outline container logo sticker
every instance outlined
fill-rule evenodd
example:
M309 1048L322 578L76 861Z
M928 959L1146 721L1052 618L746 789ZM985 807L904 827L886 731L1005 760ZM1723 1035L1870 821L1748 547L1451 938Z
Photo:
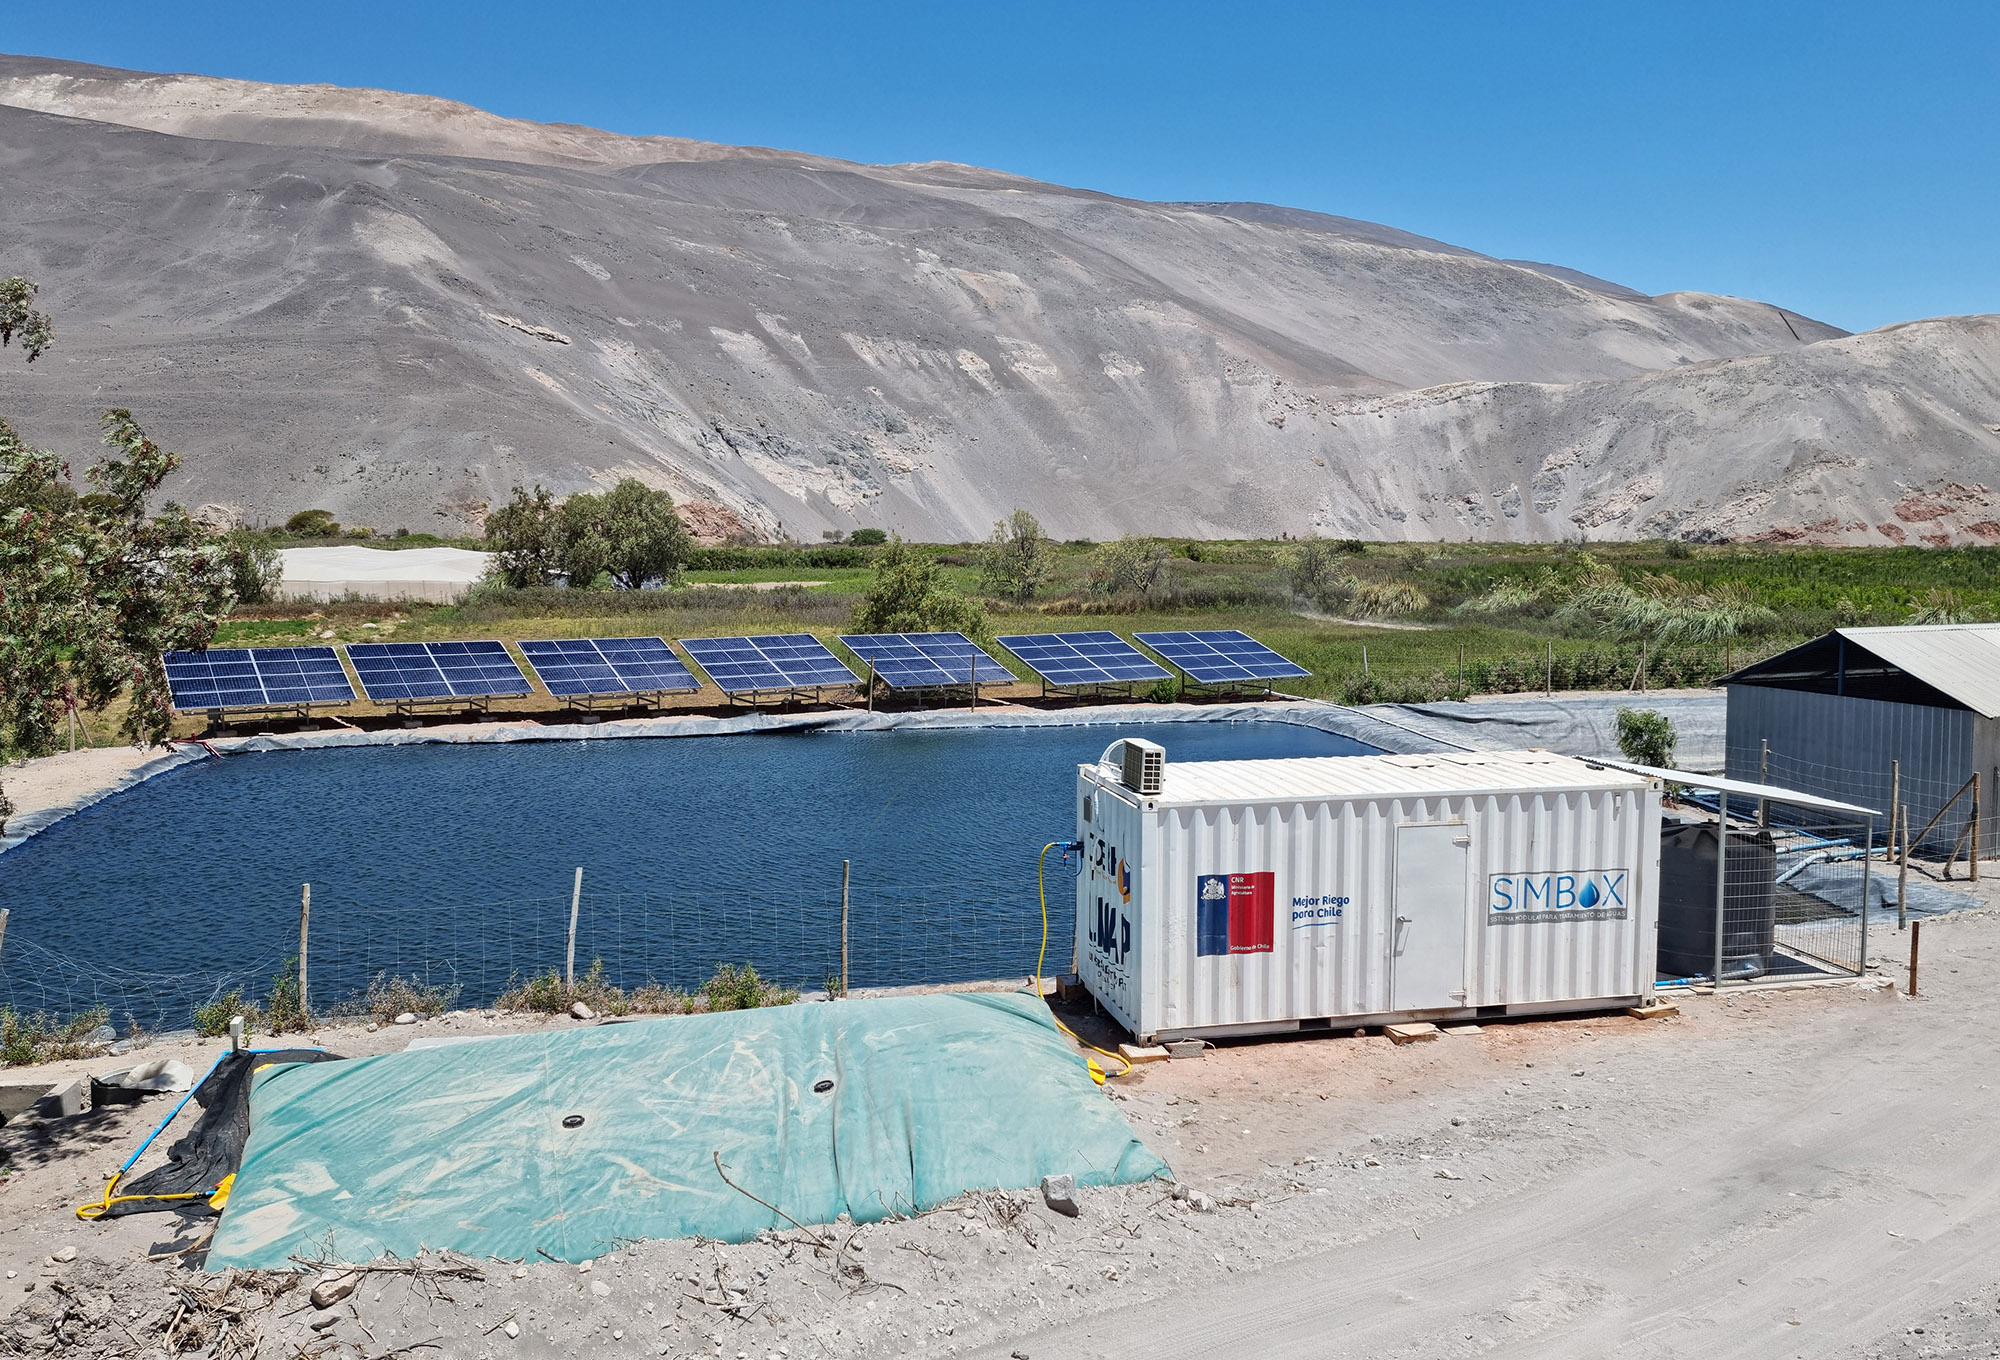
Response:
M1489 875L1488 924L1517 923L1530 924L1566 921L1627 920L1630 873L1625 870L1574 870L1553 872L1497 874Z
M1274 872L1267 871L1255 873L1199 875L1196 887L1198 956L1262 953L1273 953L1276 906Z

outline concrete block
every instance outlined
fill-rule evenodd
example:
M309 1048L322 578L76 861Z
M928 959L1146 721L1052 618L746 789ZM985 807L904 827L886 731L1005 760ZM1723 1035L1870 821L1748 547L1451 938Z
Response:
M63 1082L45 1082L0 1086L0 1124L10 1123L17 1119L46 1120L70 1117L84 1113L89 1107L87 1078L73 1078Z
M1440 1031L1435 1024L1428 1022L1416 1022L1412 1023L1385 1026L1384 1032L1393 1043L1399 1045L1432 1041L1439 1037Z
M1476 1035L1482 1033L1482 1027L1476 1024L1467 1023L1465 1024L1448 1025L1441 1027L1443 1034L1454 1036Z
M1205 1041L1197 1039L1189 1039L1167 1043L1165 1047L1170 1057L1175 1060L1199 1058L1203 1056L1208 1046Z
M1162 1046L1144 1046L1122 1043L1117 1047L1120 1054L1126 1061L1135 1065L1168 1060L1171 1056L1168 1049Z
M1088 991L1078 974L1062 974L1055 977L1055 994L1059 1000L1066 1002L1074 1002L1088 999Z

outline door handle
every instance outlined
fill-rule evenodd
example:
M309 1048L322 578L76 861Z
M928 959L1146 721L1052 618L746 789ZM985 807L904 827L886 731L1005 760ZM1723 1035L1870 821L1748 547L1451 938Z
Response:
M1395 918L1397 924L1404 924L1413 923L1414 918L1407 916L1400 915Z

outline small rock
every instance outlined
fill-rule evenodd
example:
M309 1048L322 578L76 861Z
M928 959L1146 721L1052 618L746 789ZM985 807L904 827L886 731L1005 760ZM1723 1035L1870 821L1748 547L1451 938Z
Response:
M584 1002L580 1000L573 1003L569 1012L572 1018L579 1020L590 1020L596 1018L596 1014L593 1009Z
M339 1319L339 1314L328 1312L313 1320L309 1325L312 1330L323 1331L335 1325Z
M395 1025L412 1025L416 1022L417 1018L414 1013L406 1011L397 1015L394 1019Z
M526 1278L529 1272L526 1266L518 1266L513 1273L512 1278L517 1279L521 1279Z
M593 1280L590 1286L590 1292L597 1297L608 1297L612 1291L609 1284L602 1280Z
M1462 1117L1454 1116L1448 1122L1454 1127L1462 1127L1466 1122Z
M1216 1206L1214 1200L1204 1192L1196 1191L1190 1191L1186 1201L1190 1209L1198 1213L1214 1213Z
M504 1325L503 1332L510 1339L517 1339L520 1334L520 1329L517 1323L510 1319Z
M1462 1180L1463 1176L1449 1169L1439 1169L1434 1174L1434 1178L1444 1179L1450 1181L1455 1181Z
M1371 1156L1364 1159L1363 1164L1368 1167L1379 1167L1382 1163L1376 1158Z
M379 1027L378 1023L370 1022L366 1027L365 1033L374 1033L378 1031Z
M1045 1203L1051 1210L1069 1217L1077 1217L1081 1210L1077 1201L1075 1180L1073 1174L1045 1175L1041 1182L1041 1192Z
M351 1272L322 1277L312 1288L309 1297L313 1307L328 1308L352 1295L361 1282L360 1274Z
M59 1263L68 1263L76 1260L78 1253L76 1248L72 1246L66 1246L53 1254L52 1259Z

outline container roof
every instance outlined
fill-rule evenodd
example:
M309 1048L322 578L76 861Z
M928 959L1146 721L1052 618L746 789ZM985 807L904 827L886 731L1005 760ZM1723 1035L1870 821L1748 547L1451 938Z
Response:
M1987 718L2000 717L2000 623L1845 627L1725 677L1722 684L1741 684L1838 694L1929 706L1967 709Z
M1333 799L1356 797L1445 795L1472 792L1566 791L1639 788L1647 783L1642 777L1572 757L1544 751L1504 752L1466 752L1190 762L1175 763L1169 747L1161 794L1151 801L1165 805ZM1114 784L1119 776L1107 767L1099 767Z

